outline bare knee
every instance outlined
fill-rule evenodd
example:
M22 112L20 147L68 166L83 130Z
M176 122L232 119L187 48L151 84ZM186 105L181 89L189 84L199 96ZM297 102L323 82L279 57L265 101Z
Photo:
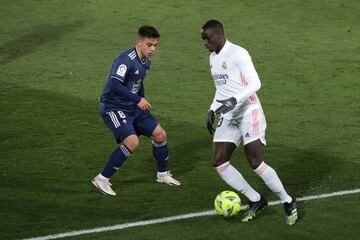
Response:
M213 146L213 166L216 167L221 165L226 162L230 161L231 156L233 152L236 147L236 145L232 143L224 142L215 142Z
M260 152L258 151L253 151L245 150L245 152L248 162L252 169L255 169L261 164L262 160L262 156Z
M135 135L131 135L124 139L124 141L122 143L132 152L136 151L137 147L138 149L139 142L139 138Z
M259 168L257 167L261 164L262 160L259 156L255 155L248 155L247 153L247 157L250 167L251 165L252 170L253 169Z
M227 158L222 154L218 152L215 152L213 156L213 167L217 167L230 160L230 159Z
M167 135L165 130L159 125L158 125L153 132L153 133L151 137L152 141L156 143L161 143L165 141L167 139Z
M244 146L247 159L252 169L256 169L261 163L262 162L263 150L263 146L260 140L256 140L256 141L249 143Z

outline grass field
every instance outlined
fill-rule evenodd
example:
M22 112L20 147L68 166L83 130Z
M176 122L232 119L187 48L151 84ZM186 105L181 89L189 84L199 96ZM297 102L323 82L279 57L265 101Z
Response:
M84 0L78 1L52 0L46 1L0 0L0 189L0 239L19 239L158 218L213 209L213 200L217 193L228 188L211 167L211 138L203 125L214 91L208 64L208 54L200 38L200 28L205 21L215 17L223 22L228 39L248 49L262 81L262 89L258 92L268 121L266 161L276 169L289 193L299 197L356 188L360 188L360 97L360 2L353 0L287 1L283 0L265 1L147 1ZM182 184L179 189L155 183L155 163L152 157L150 140L142 137L140 148L111 180L119 196L112 198L101 195L95 190L90 181L99 171L116 145L98 114L98 99L113 59L119 52L133 46L138 26L152 23L162 34L157 54L153 58L152 68L145 81L146 96L153 106L152 112L168 132L171 157L171 169ZM358 239L360 220L360 194L301 202L299 206L299 223L290 227L285 225L281 205L272 206L263 211L254 222L243 224L238 217L228 220L211 216L75 237L71 239L244 239ZM272 200L278 200L252 171L245 160L243 151L240 147L233 157L233 163L253 186Z

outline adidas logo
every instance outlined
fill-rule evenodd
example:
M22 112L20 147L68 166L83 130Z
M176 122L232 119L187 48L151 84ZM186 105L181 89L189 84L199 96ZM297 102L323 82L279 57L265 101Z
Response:
M139 70L138 69L133 73L135 74L139 74Z
M250 135L251 134L247 133L246 132L245 137L250 137Z

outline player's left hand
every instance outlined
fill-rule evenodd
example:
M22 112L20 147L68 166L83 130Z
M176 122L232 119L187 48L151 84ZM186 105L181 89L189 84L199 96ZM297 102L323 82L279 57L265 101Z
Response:
M223 100L215 100L223 105L220 106L220 107L215 110L215 113L218 114L225 114L230 111L236 106L237 102L237 100L233 97L231 97L231 98Z
M151 106L151 105L146 99L142 97L140 101L137 105L142 111L146 111L150 110Z

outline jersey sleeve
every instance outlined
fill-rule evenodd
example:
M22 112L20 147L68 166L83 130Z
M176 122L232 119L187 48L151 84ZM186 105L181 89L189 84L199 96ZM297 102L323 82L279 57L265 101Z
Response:
M129 90L125 83L126 77L132 66L132 64L130 59L127 55L125 56L120 56L114 61L110 75L109 87L112 91L118 95L123 97L128 100L136 103L140 102L141 98L141 96L140 96L129 91Z
M122 55L124 56L119 56L114 62L111 71L111 75L110 77L118 80L122 82L125 82L126 76L130 70L132 66L132 63L130 59L127 55Z
M130 101L132 101L136 103L139 103L142 97L129 91L129 89L120 82L120 81L113 78L112 78L110 83L109 86L110 90L115 93L115 94L124 98Z
M145 98L144 91L144 84L143 82L138 92L138 95L144 98Z
M237 52L235 62L238 66L240 70L240 72L244 78L246 80L247 84L244 90L234 96L236 98L237 102L240 102L251 96L253 94L260 89L261 85L261 83L258 75L254 66L251 58L248 52L244 49L239 49Z

